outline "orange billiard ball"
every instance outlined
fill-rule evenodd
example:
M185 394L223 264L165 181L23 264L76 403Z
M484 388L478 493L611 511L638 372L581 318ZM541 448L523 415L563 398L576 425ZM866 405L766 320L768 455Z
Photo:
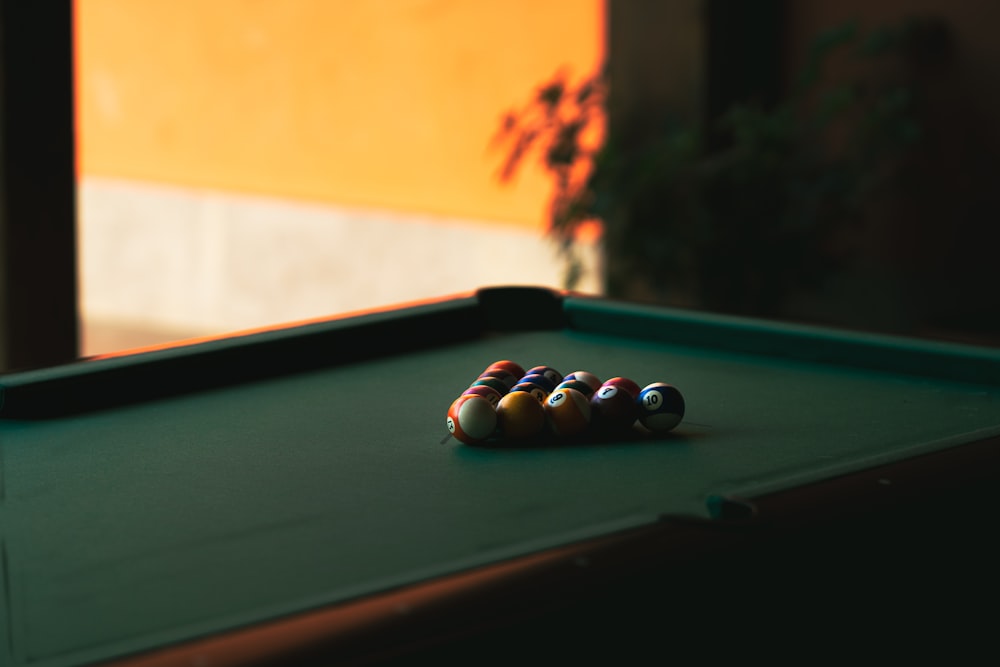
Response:
M485 368L483 375L489 373L491 370L500 369L513 375L518 379L525 374L525 369L519 364L511 360L504 359L502 360L495 361Z
M498 429L502 437L516 439L530 438L542 432L546 424L546 413L542 402L528 391L514 391L503 396L496 407Z
M562 436L570 436L582 433L588 429L591 419L591 410L588 398L581 392L571 388L561 388L551 393L544 403L548 425L554 434Z
M472 393L466 393L454 400L448 409L446 423L448 430L456 439L466 444L473 444L481 442L494 435L497 425L497 414L493 404L485 397Z
M503 382L507 390L508 390L516 384L520 378L511 372L497 367L486 369L476 380L481 380L489 378L493 378Z

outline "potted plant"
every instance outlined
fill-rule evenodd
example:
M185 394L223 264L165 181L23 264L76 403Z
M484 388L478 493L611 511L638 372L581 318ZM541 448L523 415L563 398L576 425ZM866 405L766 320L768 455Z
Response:
M819 286L860 252L861 231L871 223L873 206L900 182L907 155L922 137L917 117L916 83L907 65L909 58L939 26L933 21L913 19L863 32L855 22L839 26L816 37L805 66L780 102L768 108L751 103L734 104L721 117L698 123L684 122L666 110L659 129L639 145L626 146L606 128L606 115L613 84L600 72L573 82L562 72L540 86L524 107L506 114L494 140L504 153L499 178L508 182L527 160L539 159L553 182L547 233L557 242L565 262L565 287L572 289L581 277L579 234L589 223L599 225L604 259L603 287L608 296L762 316L782 316L790 297Z

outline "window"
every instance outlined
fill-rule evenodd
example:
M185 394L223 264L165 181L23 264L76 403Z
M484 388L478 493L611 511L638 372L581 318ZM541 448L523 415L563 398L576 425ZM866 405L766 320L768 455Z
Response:
M562 267L544 227L548 184L541 171L504 186L495 177L502 156L488 148L505 110L526 100L533 88L563 66L579 74L594 70L602 57L602 2L597 0L449 2L430 0L364 3L321 0L281 2L80 0L76 1L80 283L83 354L194 336L227 332L448 295L490 284L520 283L561 285ZM596 275L580 289L597 291Z

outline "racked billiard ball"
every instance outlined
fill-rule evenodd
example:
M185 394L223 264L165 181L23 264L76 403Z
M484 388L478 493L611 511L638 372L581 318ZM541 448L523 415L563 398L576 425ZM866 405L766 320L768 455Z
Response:
M509 393L523 392L528 393L540 403L543 403L548 396L550 392L539 385L532 383L527 383L521 382L514 386Z
M601 386L614 386L623 389L634 398L637 398L641 388L635 381L625 377L614 377L605 381Z
M461 394L448 408L446 424L449 431L455 438L466 444L474 444L485 440L494 435L497 425L497 414L494 405L484 397L476 394Z
M500 378L489 376L491 377L481 377L476 379L470 386L473 387L483 385L489 386L502 395L507 394L510 388L504 380Z
M530 438L541 433L546 424L546 417L544 405L530 393L523 391L514 391L504 396L499 402L496 409L497 417L497 423L501 437L516 439Z
M560 436L570 436L580 434L588 429L591 419L590 403L586 396L577 390L568 388L562 388L551 393L546 400L544 405L549 426L553 433Z
M559 382L553 382L549 377L539 373L529 373L522 377L518 382L518 384L533 384L542 388L548 393L551 393Z
M498 368L510 373L518 378L522 377L525 373L525 369L519 364L510 360L505 359L492 362L485 370L483 374L485 374L490 370Z
M554 368L550 366L541 365L535 366L526 371L525 376L536 375L544 375L552 384L553 388L563 380L563 376Z
M602 385L602 381L595 375L589 371L579 370L568 374L563 378L563 382L571 380L576 380L585 382L591 389L591 393L595 392Z
M654 382L643 388L639 393L637 401L640 411L639 421L651 431L658 433L668 432L678 425L684 416L685 408L685 403L682 395L678 389L672 385L662 382Z
M463 394L476 394L486 398L495 408L500 399L504 394L501 393L494 388L487 385L478 385L470 387L463 392Z
M477 379L494 378L501 380L505 385L508 390L516 384L520 378L510 371L497 367L491 367L483 372Z
M604 384L590 398L593 425L595 429L607 431L620 431L632 427L638 418L640 413L639 405L636 399L624 389L618 386Z
M582 380L565 379L554 388L556 390L563 388L571 388L581 392L589 399L593 395L595 390L586 382Z

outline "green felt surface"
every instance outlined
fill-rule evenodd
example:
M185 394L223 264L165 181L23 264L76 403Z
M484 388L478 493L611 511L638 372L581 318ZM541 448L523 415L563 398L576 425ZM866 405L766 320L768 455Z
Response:
M710 519L705 501L715 493L748 496L794 486L1000 432L1000 387L882 371L570 330L507 333L449 346L86 414L39 421L0 420L0 532L4 573L0 612L0 655L13 665L73 665L251 623L653 521L662 513ZM589 370L604 378L623 374L641 383L667 380L682 389L687 403L685 422L669 437L519 449L468 447L451 440L443 444L446 406L492 361L502 358L553 366L562 372Z

